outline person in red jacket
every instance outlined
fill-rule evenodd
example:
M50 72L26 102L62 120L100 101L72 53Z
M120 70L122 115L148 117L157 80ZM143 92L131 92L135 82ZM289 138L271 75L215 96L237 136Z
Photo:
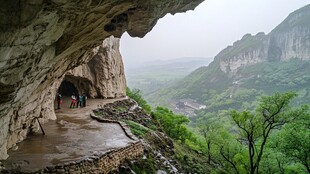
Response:
M75 94L72 94L71 98L72 100L70 106L70 108L74 108L76 103L76 99Z

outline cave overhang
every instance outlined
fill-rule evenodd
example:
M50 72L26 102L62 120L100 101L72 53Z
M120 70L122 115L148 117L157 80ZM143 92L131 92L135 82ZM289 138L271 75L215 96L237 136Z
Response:
M78 66L87 63L91 57L95 54L92 49L101 44L104 39L112 35L119 37L126 31L132 36L137 37L142 37L154 27L157 21L168 13L174 14L178 12L183 12L193 9L204 0L163 0L129 1L125 0L89 1L74 1L66 0L62 1L56 0L47 1L39 0L25 0L23 1L13 0L0 2L0 75L0 128L0 159L7 159L7 149L12 147L18 142L22 141L26 136L28 131L28 127L34 126L32 122L33 118L38 118L43 122L49 119L55 118L55 114L53 110L53 102L55 98L56 89L60 84L64 74Z

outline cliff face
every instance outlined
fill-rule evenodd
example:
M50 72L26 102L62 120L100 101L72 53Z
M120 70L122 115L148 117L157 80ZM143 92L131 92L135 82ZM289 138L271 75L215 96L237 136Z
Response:
M50 119L56 119L56 116L54 112L54 101L57 90L63 81L66 80L72 83L77 88L80 93L86 93L91 97L98 97L109 98L122 97L126 96L126 86L123 65L121 56L119 50L119 39L115 38L112 36L103 41L101 45L92 50L94 56L86 59L90 59L89 63L81 65L67 72L66 74L59 78L54 80L53 84L42 91L39 99L34 99L37 95L28 97L30 98L18 112L19 115L24 116L10 121L10 125L9 129L13 133L8 137L7 144L10 147L14 146L16 142L20 141L30 132L39 130L38 124L35 118L39 118L40 122L45 122ZM26 121L31 120L31 123Z
M242 39L236 42L219 53L214 59L219 62L220 69L224 72L233 75L235 75L240 68L251 65L261 62L266 61L286 61L295 58L305 60L310 60L310 20L309 22L310 14L310 4L292 13L279 25L270 33L267 36L263 33L259 33L253 37L249 34L245 35Z
M309 81L307 68L310 58L310 4L292 13L279 25L269 34L259 33L253 36L249 34L244 35L242 39L234 43L221 51L207 67L201 67L197 69L183 79L167 88L162 89L148 96L150 103L159 104L154 100L160 98L162 103L164 102L168 104L173 100L178 101L185 98L194 99L210 107L210 113L219 109L239 105L235 102L230 103L233 95L242 95L244 89L251 91L249 95L258 96L262 94L254 94L252 90L257 88L257 91L265 91L268 96L277 90L285 92L285 89L298 91L303 101L308 101L308 95L306 85ZM224 99L220 102L216 103L219 99L213 96L220 96Z
M38 0L27 0L23 1L13 0L0 2L0 75L0 159L7 158L6 150L25 138L28 132L37 130L37 122L35 118L39 117L42 122L48 119L55 119L52 102L55 97L55 91L60 84L65 73L87 62L95 55L99 55L102 53L91 50L101 44L104 39L112 35L119 37L125 30L132 36L142 37L153 28L158 19L169 13L184 12L197 6L203 0L164 0L160 1L154 0L140 1L118 0L94 1L52 0L48 1ZM114 83L117 74L113 77L113 68L102 68L101 70L105 75L106 82L99 82L102 77L95 76L90 70L94 90L92 96L114 97L121 93L123 87L111 90L115 85L124 84L125 82ZM112 60L101 64L111 66L119 61ZM101 83L105 85L102 89L94 89ZM80 70L73 70L74 74ZM89 65L94 64L89 61Z
M123 64L121 55L119 51L119 39L112 37L105 39L101 46L99 46L93 49L94 55L88 63L75 68L67 72L64 79L72 83L77 89L81 94L85 92L92 98L113 98L122 97L126 96L126 83Z
M310 20L309 22L310 14L310 5L308 5L292 13L279 25L270 33L270 44L269 59L274 60L288 60L292 58L296 58L304 60L310 60Z
M228 47L219 53L215 58L215 60L219 60L220 69L225 73L236 74L239 68L242 67L255 64L266 60L268 49L268 41L267 36L263 33L258 33L257 35L253 36L249 34L245 35L240 41L236 41L233 45Z

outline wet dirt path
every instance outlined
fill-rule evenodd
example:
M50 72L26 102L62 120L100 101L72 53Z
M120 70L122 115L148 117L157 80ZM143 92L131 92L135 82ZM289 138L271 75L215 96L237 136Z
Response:
M34 135L29 136L26 140L18 144L18 150L9 150L9 158L5 161L3 163L7 169L20 169L20 171L27 172L35 171L44 167L72 161L80 160L99 153L103 153L113 149L121 148L126 146L130 143L134 141L127 137L123 130L118 124L110 123L100 123L90 118L88 112L93 109L97 108L97 105L101 105L115 101L117 100L108 100L96 99L88 100L86 108L69 108L70 104L70 100L65 98L61 109L56 111L57 120L48 122L42 125L46 135L44 135L40 132Z

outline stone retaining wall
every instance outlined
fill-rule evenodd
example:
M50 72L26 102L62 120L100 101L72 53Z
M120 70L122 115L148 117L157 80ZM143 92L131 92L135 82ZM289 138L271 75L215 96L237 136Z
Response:
M143 154L143 146L141 142L136 142L126 147L119 149L113 150L101 155L89 157L89 158L76 162L72 162L68 164L54 166L52 167L48 167L43 170L44 173L65 173L76 174L95 173L95 174L99 173L106 174L114 170L118 169L119 165L125 160L128 160L135 159ZM39 171L38 173L39 173L43 171Z
M56 165L54 166L49 166L35 172L31 172L31 174L47 173L58 174L83 174L87 173L96 174L107 174L114 170L118 170L120 164L126 160L130 160L137 159L138 157L143 155L144 151L143 144L139 141L135 141L137 142L132 143L125 147L111 150L107 152L99 152L91 156L78 161L74 161ZM115 123L119 124L129 138L133 140L138 140L131 132L129 128L125 123L113 120L104 119L97 117L92 112L88 115L100 122ZM20 174L25 172L17 171L1 171L1 165L0 167L0 173L8 174L12 174L16 173Z
M143 155L143 147L142 142L138 141L127 146L123 148L111 150L111 151L99 153L81 160L55 165L57 166L49 166L37 171L30 173L37 174L41 173L62 174L83 174L87 173L96 174L107 174L113 170L117 170L122 161L131 160ZM0 173L6 174L6 173L10 174L19 173L25 173L18 171L0 171Z

